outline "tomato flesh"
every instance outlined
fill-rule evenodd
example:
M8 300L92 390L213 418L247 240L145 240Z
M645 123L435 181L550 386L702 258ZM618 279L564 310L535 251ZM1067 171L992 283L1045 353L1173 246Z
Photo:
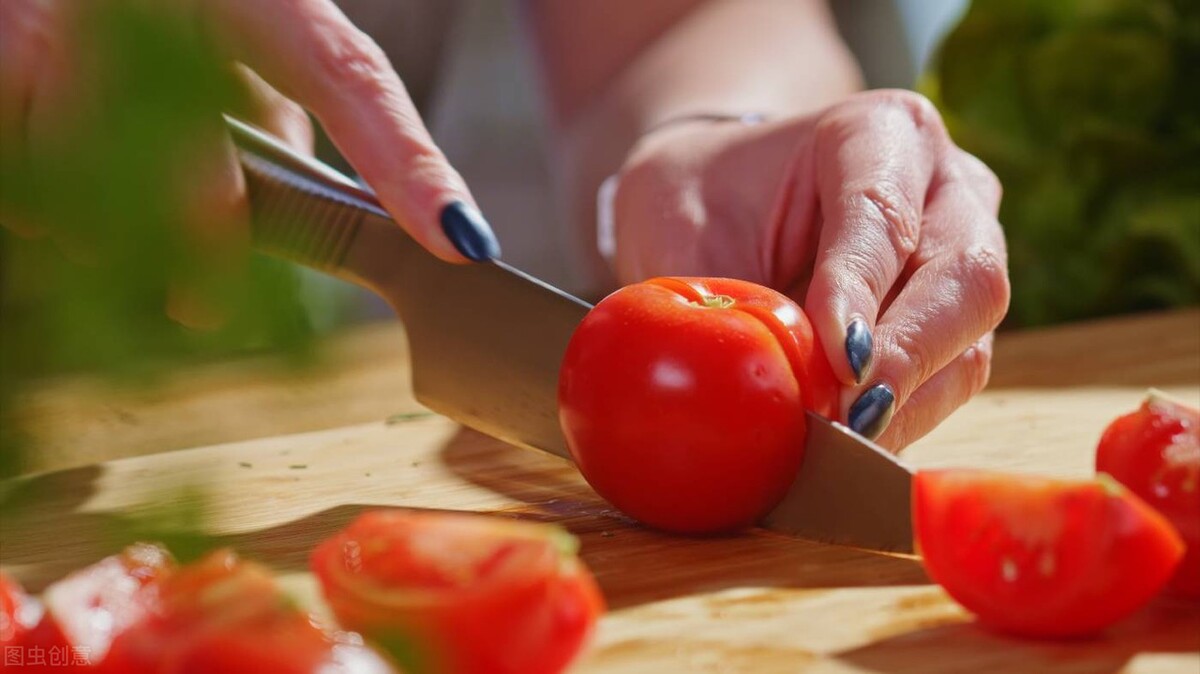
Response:
M727 279L660 278L622 288L600 302L583 320L568 345L560 375L559 396L560 421L573 458L592 488L622 511L652 527L683 533L709 533L734 530L751 525L780 501L800 466L806 434L805 409L833 418L836 413L838 385L806 315L793 301L774 291L751 283Z
M418 671L501 674L509 673L546 674L562 671L584 645L604 604L589 572L564 545L574 540L554 527L485 516L397 511L372 511L361 516L344 531L321 544L313 553L312 565L339 623L397 651Z
M154 589L156 608L118 636L102 666L101 673L140 672L151 674L251 673L298 674L336 673L343 674L395 674L391 666L359 642L336 640L311 621L309 616L289 604L266 569L240 560L231 550L219 550L161 580Z
M1200 410L1153 392L1137 410L1116 419L1106 429L1097 447L1096 470L1111 475L1164 515L1178 530L1187 546L1187 551L1169 587L1175 594L1200 599Z
M1110 479L1076 482L981 471L921 471L914 477L913 512L915 535L929 575L985 625L1005 632L1042 637L1071 637L1096 632L1143 606L1167 582L1183 553L1183 543L1167 521L1137 497Z

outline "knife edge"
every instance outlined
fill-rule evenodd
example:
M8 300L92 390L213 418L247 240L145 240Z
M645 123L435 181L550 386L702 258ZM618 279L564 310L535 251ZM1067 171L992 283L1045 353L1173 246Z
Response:
M783 499L759 524L766 529L811 540L895 554L914 555L911 503L912 469L892 454L841 424L827 420L811 412L807 412L808 434L803 461L795 479Z

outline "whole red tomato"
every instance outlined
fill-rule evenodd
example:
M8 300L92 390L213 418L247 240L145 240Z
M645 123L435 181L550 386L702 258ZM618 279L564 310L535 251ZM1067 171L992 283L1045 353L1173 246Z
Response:
M357 631L401 656L412 671L446 674L552 674L564 670L586 641L604 604L592 577L574 554L574 539L555 527L488 516L406 511L372 511L361 516L346 529L320 545L313 553L312 567L341 626Z
M1093 633L1126 616L1150 600L1166 584L1183 554L1183 543L1168 522L1151 507L1110 478L1079 482L970 470L918 471L913 484L913 521L918 547L929 575L985 625L1007 632L1037 637L1069 637Z
M806 435L805 408L831 418L836 414L838 385L804 311L787 297L754 283L727 279L657 278L616 290L589 312L571 338L561 370L559 392L560 419L572 456L584 477L598 493L627 514L653 527L683 533L707 533L738 529L753 524L784 496L801 463Z
M1111 475L1167 517L1180 533L1187 546L1187 552L1169 588L1183 596L1200 598L1200 411L1152 391L1139 409L1116 419L1106 429L1097 447L1096 470Z

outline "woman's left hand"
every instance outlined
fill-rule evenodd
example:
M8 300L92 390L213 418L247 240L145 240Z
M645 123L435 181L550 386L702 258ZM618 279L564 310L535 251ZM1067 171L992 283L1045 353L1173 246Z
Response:
M989 374L993 331L1006 313L1009 297L1005 241L996 217L1002 188L987 166L952 143L935 108L924 98L908 91L874 91L855 95L818 113L752 125L735 122L692 121L666 127L644 137L632 150L622 168L612 207L615 243L611 263L620 283L661 275L729 276L751 280L781 290L805 306L835 371L844 386L841 413L851 427L896 451L922 436L986 385Z

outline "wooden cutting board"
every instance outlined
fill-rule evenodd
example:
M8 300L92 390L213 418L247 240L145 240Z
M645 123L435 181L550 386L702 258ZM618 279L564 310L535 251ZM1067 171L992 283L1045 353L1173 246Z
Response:
M926 577L916 560L800 541L760 531L724 538L678 538L643 530L605 505L565 461L498 443L403 403L406 414L352 426L114 460L36 475L18 484L20 507L6 506L0 521L0 564L33 590L111 551L113 517L141 511L150 502L203 483L208 499L210 529L246 555L272 564L301 601L317 605L317 592L304 567L310 548L365 509L379 506L488 512L560 523L580 537L584 556L611 605L592 646L573 672L791 672L795 671L994 672L1200 672L1200 604L1163 599L1100 637L1076 642L1035 642L997 636L980 629ZM904 454L916 466L981 466L1071 476L1091 475L1095 441L1109 419L1138 405L1144 388L1151 384L1200 404L1200 311L1189 311L1007 335L998 340L992 387ZM353 375L326 369L331 389L344 393L339 399L319 399L320 378L281 384L250 367L254 387L301 387L292 415L273 418L276 425L303 424L338 404L360 413L376 404L378 370L392 367L403 382L403 354L389 345L389 356ZM170 419L161 400L145 402L112 393L108 403L125 415L161 424L148 434L157 438L221 432L223 417ZM69 461L69 440L45 412L62 403L45 391L34 406L35 433ZM247 403L244 387L231 380L187 404L207 410L229 409L231 421ZM64 424L106 451L119 445L119 433L68 415ZM372 341L359 335L353 359L368 362ZM87 396L66 385L64 396L86 407ZM361 376L363 392L354 393L354 378Z

